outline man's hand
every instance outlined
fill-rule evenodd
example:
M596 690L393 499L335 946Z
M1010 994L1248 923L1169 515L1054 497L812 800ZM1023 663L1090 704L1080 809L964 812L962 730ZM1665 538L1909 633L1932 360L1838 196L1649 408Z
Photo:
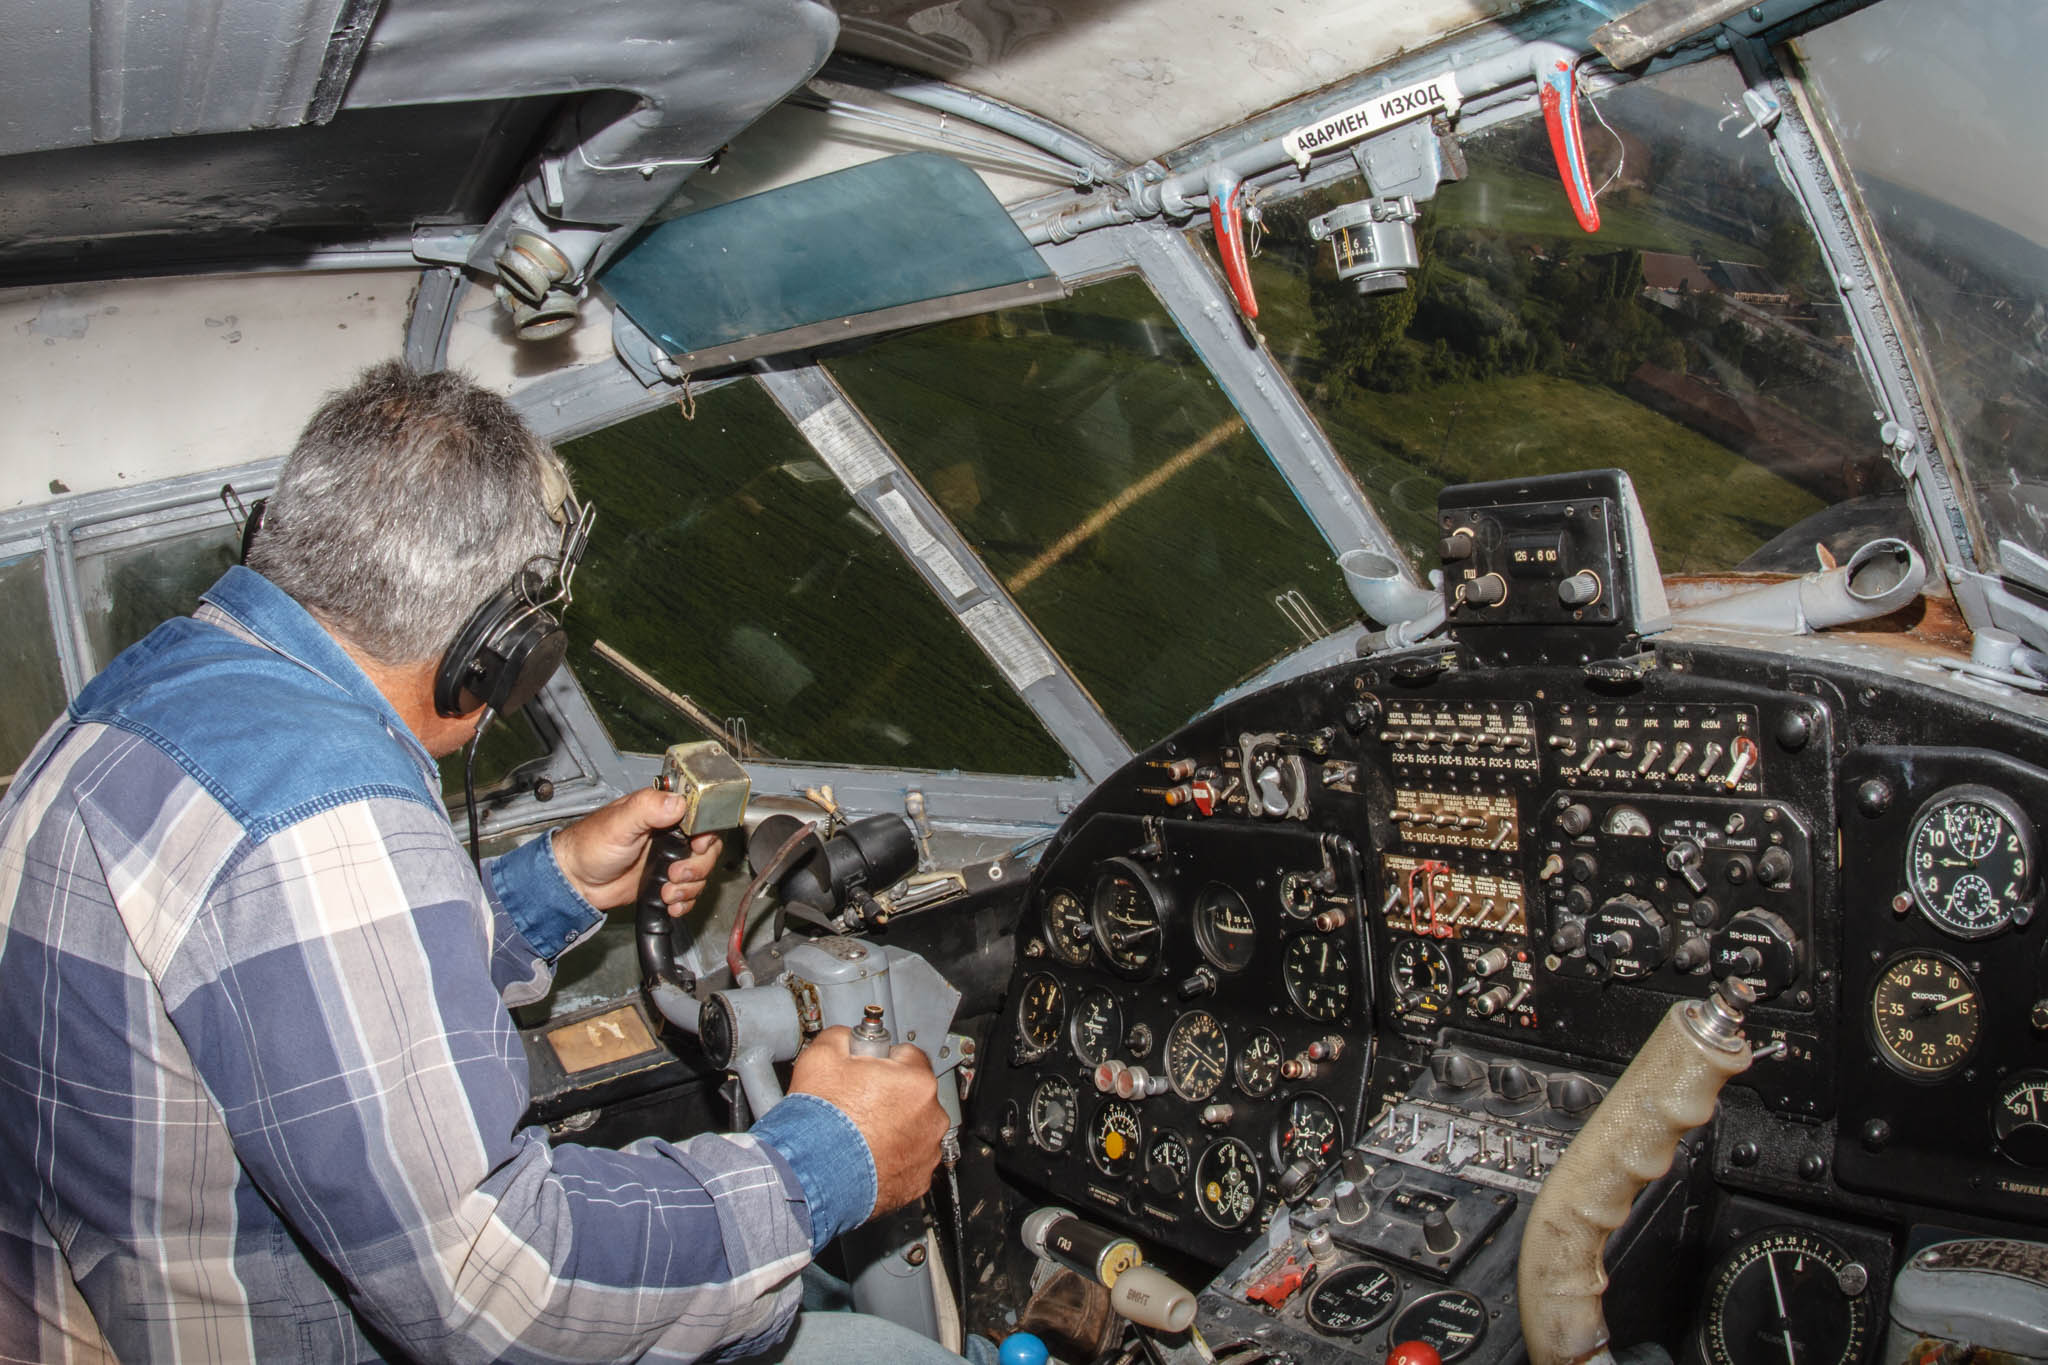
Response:
M868 1146L876 1167L878 1191L871 1217L899 1208L927 1192L949 1121L937 1100L937 1085L927 1056L913 1044L896 1044L887 1058L854 1056L850 1054L851 1031L841 1025L822 1031L795 1061L788 1092L813 1094L832 1102L852 1119Z
M555 859L574 888L597 909L609 909L626 903L636 896L652 833L671 828L683 817L684 797L648 787L626 795L558 831L554 835ZM670 867L661 892L672 917L682 916L698 898L723 846L718 834L695 835L690 858L677 859Z

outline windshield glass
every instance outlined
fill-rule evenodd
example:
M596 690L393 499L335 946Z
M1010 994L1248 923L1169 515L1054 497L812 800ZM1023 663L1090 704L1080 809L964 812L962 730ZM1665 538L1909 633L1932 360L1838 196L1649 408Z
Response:
M1603 226L1590 236L1575 225L1540 117L1465 139L1469 177L1441 187L1416 226L1421 265L1404 291L1366 296L1337 276L1330 246L1310 240L1308 220L1368 192L1359 180L1267 208L1264 252L1254 263L1266 340L1391 528L1424 567L1435 566L1434 499L1444 484L1595 467L1622 467L1634 477L1665 573L1813 567L1814 526L1797 532L1789 564L1764 550L1777 536L1832 505L1893 487L1832 285L1796 203L1777 177L1763 136L1738 137L1740 84L1732 62L1717 61L1644 79L1606 94L1584 122Z
M670 405L560 446L582 496L599 509L598 527L575 581L568 661L619 749L652 752L710 732L726 739L742 756L881 766L1067 776L1072 765L1025 705L758 385L744 380L696 396L692 418Z
M1888 0L1815 31L1799 44L1901 290L1938 391L1939 410L1991 540L2009 539L2048 555L2048 189L2044 189L2041 130L2048 121L2048 93L2038 69L2048 54L2048 9L2035 0Z
M1276 658L1348 621L1356 613L1329 549L1289 488L1147 286L1128 276L1082 289L1067 300L970 318L890 339L829 362L829 369L1134 748L1147 746L1206 708L1217 695Z

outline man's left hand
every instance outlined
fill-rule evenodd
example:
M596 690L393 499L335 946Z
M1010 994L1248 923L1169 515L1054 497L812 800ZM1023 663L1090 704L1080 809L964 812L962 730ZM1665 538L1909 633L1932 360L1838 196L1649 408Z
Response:
M594 907L606 910L629 902L636 894L652 833L672 828L683 815L683 797L649 787L628 794L554 833L555 859L572 886ZM661 891L671 916L681 917L698 898L723 846L719 835L705 833L692 838L692 856L673 862Z

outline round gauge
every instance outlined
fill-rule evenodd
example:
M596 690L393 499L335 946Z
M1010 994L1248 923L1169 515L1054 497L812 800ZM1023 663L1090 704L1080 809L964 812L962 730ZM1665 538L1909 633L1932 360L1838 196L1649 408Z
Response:
M1869 1272L1829 1240L1807 1229L1778 1228L1753 1236L1733 1249L1711 1273L1700 1328L1701 1345L1711 1365L1751 1365L1782 1360L1788 1365L1844 1365L1861 1360L1870 1335L1872 1306L1864 1291Z
M2019 1164L2035 1167L2048 1166L2048 1071L2028 1070L2009 1075L1994 1101L1991 1113L1994 1134L2000 1151Z
M1202 1154L1194 1173L1198 1207L1207 1221L1224 1230L1234 1230L1248 1222L1256 1210L1261 1192L1261 1179L1254 1153L1243 1141L1225 1137L1211 1144Z
M1347 1012L1349 995L1348 959L1341 945L1327 935L1302 935L1291 940L1284 951L1282 973L1289 997L1302 1014L1319 1021L1335 1021Z
M1484 1335L1487 1314L1483 1303L1473 1295L1460 1291L1450 1291L1418 1299L1402 1311L1389 1330L1389 1344L1418 1340L1434 1348L1445 1365L1464 1357L1476 1347Z
M1297 871L1286 873L1281 879L1279 886L1282 908L1289 915L1298 918L1308 918L1314 914L1317 899L1316 878L1318 874Z
M2012 924L2031 896L2034 860L2034 832L2030 821L2014 802L2002 794L1983 786L1962 786L1939 793L1916 813L1908 839L1906 875L1915 904L1937 927L1960 938L1973 939L1995 934Z
M1067 891L1052 891L1043 905L1043 921L1048 944L1055 957L1072 965L1085 965L1089 959L1092 930L1086 910L1077 896Z
M1234 1065L1236 1085L1246 1094L1255 1098L1264 1098L1272 1094L1278 1083L1283 1059L1280 1041L1270 1030L1261 1028L1254 1031L1240 1047Z
M1283 1171L1295 1161L1306 1161L1318 1169L1325 1165L1342 1145L1341 1119L1334 1105L1320 1095L1312 1092L1302 1092L1288 1099L1274 1125L1272 1143L1275 1167Z
M1142 1126L1136 1107L1121 1099L1109 1099L1097 1111L1089 1127L1089 1155L1098 1169L1110 1176L1121 1177L1133 1174L1142 1157Z
M1653 831L1649 820L1640 809L1632 805L1618 804L1608 812L1601 825L1601 832L1611 836L1626 837L1649 837Z
M1032 1094L1027 1118L1032 1142L1048 1153L1059 1153L1067 1148L1075 1131L1077 1112L1074 1086L1064 1078L1052 1077L1042 1081Z
M1123 1034L1122 1014L1118 1001L1110 992L1100 987L1093 987L1084 992L1074 1006L1069 1027L1070 1040L1077 1055L1092 1067L1110 1060Z
M1251 963L1256 943L1255 924L1245 900L1233 889L1220 883L1211 883L1203 892L1194 912L1195 942L1205 958L1224 973L1240 972Z
M1419 1013L1434 1016L1447 1012L1451 1001L1453 985L1452 969L1447 957L1437 944L1422 939L1404 938L1395 946L1390 973L1400 1009L1405 1013Z
M1025 980L1018 1012L1018 1054L1021 1060L1031 1060L1043 1055L1058 1041L1065 1014L1065 997L1060 983L1050 974L1037 973Z
M1206 1011L1194 1010L1180 1016L1169 1030L1165 1046L1166 1073L1172 1089L1183 1099L1196 1102L1207 1101L1215 1092L1225 1077L1229 1056L1227 1040L1220 1022Z
M1184 1139L1173 1131L1160 1131L1154 1135L1145 1155L1147 1183L1159 1194L1176 1194L1186 1185L1190 1175L1192 1156Z
M1325 1333L1333 1335L1351 1335L1368 1330L1386 1317L1399 1300L1399 1282L1391 1272L1381 1266L1365 1264L1346 1267L1323 1279L1312 1292L1307 1302L1306 1313L1311 1324Z
M1899 954L1884 965L1871 992L1870 1018L1881 1056L1894 1067L1910 1076L1927 1079L1944 1076L1960 1067L1974 1049L1981 1029L1982 1009L1975 981L1961 965L1939 953L1917 951Z
M1104 863L1097 873L1093 889L1090 920L1094 936L1111 968L1128 977L1142 977L1152 971L1161 954L1164 895L1146 872L1130 859L1116 858Z

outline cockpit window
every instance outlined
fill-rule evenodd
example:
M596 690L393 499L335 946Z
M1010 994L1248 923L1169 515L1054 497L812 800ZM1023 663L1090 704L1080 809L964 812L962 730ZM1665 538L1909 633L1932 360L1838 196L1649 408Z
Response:
M1217 695L1278 656L1344 623L1355 613L1330 550L1254 438L1149 290L1133 276L1084 288L1065 301L975 317L890 339L830 362L827 366L1133 746L1145 747L1208 706Z
M1889 0L1820 28L1799 43L1910 312L1986 529L1994 541L2009 538L2038 553L2048 553L2048 200L2042 189L2040 138L2048 106L2039 66L2048 52L2048 10L2034 0Z
M236 561L241 539L238 525L209 525L201 530L88 552L81 546L79 578L87 631L97 666L103 666L166 619L189 614L199 606L199 597Z
M38 553L0 561L0 674L8 680L4 705L0 705L0 793L4 793L36 741L66 705L66 696L52 632L44 579L44 559Z
M1628 469L1642 498L1665 572L1736 569L1771 539L1831 504L1884 491L1891 477L1835 292L1796 202L1777 177L1764 136L1744 136L1737 71L1726 61L1663 73L1605 94L1584 121L1602 225L1590 236L1575 224L1540 118L1466 138L1469 178L1442 186L1416 226L1422 264L1405 291L1364 296L1336 276L1329 246L1310 240L1309 220L1367 192L1360 180L1266 208L1265 246L1253 264L1266 340L1394 532L1424 566L1435 565L1434 498L1444 484L1604 466Z
M649 752L710 732L724 735L743 756L899 767L1067 776L1072 766L1060 748L758 385L745 380L696 396L693 419L669 406L562 445L583 497L600 509L596 532L578 576L568 618L571 666L619 749Z

